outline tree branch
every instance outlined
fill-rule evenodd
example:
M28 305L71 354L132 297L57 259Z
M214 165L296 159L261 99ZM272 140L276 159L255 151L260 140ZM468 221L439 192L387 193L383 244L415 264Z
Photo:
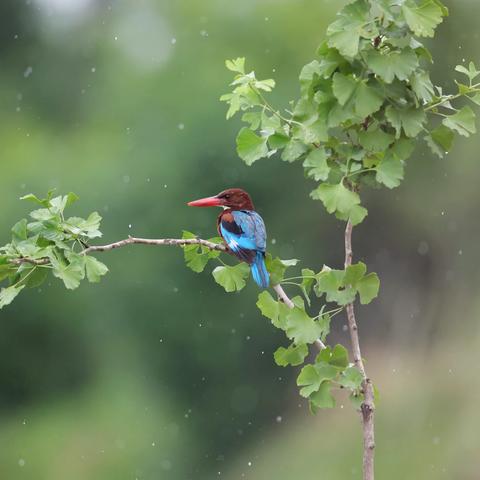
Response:
M200 238L186 239L173 239L169 238L165 239L153 239L137 238L129 236L127 239L121 240L110 244L94 246L90 246L84 249L81 254L86 255L93 252L103 252L112 250L129 245L136 244L159 246L166 245L175 246L196 245L200 245L210 249L225 252L229 252L223 243L214 243ZM36 259L25 257L10 259L10 263L17 265L24 263L29 263L35 265L45 265L50 263L50 259L47 257Z
M186 239L174 239L170 238L164 239L154 239L138 238L129 236L128 238L110 244L94 246L89 246L80 253L86 255L95 252L104 252L109 251L126 246L136 244L159 246L165 245L170 246L200 245L209 249L229 253L229 251L223 243L214 243L200 238ZM50 264L50 259L47 257L36 259L25 257L10 259L10 264L19 265L25 263L40 266ZM280 298L289 308L294 309L294 304L284 291L281 285L273 285L272 287ZM315 343L320 350L326 348L324 344L319 338Z
M354 363L361 373L363 378L362 387L364 395L364 400L361 406L362 421L363 427L363 441L364 445L363 458L363 480L374 480L374 450L375 446L374 433L374 397L373 386L366 373L362 357L359 340L358 329L355 316L354 305L352 303L347 305L347 314L348 324L354 358ZM353 256L352 243L352 233L353 227L352 223L348 220L345 232L345 268L351 265Z

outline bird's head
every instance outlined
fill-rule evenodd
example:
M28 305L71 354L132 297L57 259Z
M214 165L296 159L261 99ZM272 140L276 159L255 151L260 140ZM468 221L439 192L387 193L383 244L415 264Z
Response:
M251 199L248 193L241 189L237 188L232 188L223 191L216 195L215 196L203 198L198 200L189 202L187 206L204 207L217 206L234 210L255 210Z

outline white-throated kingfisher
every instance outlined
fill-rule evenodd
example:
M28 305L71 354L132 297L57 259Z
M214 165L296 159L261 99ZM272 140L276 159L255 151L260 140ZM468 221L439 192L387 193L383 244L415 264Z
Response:
M260 215L256 212L252 201L248 193L238 188L233 188L222 191L215 196L197 200L188 203L189 206L202 207L218 206L223 208L223 212L217 218L217 229L219 234L223 239L228 249L239 259L249 264L255 282L262 288L267 288L269 284L269 275L265 263L266 239L266 231L264 222Z

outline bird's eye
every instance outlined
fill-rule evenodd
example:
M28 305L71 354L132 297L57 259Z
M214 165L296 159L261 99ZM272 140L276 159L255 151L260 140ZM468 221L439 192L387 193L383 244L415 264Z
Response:
M230 194L225 194L224 197L225 199L229 199L230 198Z

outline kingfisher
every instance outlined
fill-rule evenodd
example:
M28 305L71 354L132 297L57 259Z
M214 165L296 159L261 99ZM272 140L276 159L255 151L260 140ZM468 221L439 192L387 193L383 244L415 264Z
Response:
M188 206L203 207L218 206L224 208L217 220L217 229L228 249L232 253L240 260L249 264L254 281L262 288L268 288L270 282L269 275L265 263L266 241L266 231L263 219L255 210L253 203L249 194L240 188L230 188L216 195L189 202Z

